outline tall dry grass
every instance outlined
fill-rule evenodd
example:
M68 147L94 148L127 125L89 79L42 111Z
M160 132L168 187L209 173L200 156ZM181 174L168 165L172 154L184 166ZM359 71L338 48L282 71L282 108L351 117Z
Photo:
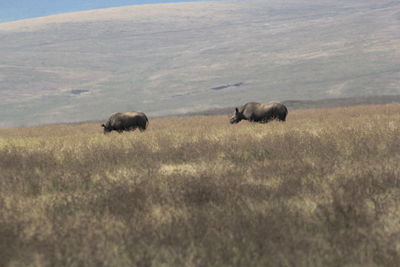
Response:
M152 119L146 132L103 135L98 124L57 125L15 129L0 129L0 266L396 266L400 259L400 104L290 112L286 123L253 124L246 122L229 126L227 116Z

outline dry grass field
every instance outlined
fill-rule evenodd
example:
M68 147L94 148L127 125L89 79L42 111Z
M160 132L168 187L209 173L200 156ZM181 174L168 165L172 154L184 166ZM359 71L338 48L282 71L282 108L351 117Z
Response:
M237 125L229 125L227 116L204 116L152 119L146 132L103 135L99 124L57 125L12 129L0 129L0 266L396 266L400 261L400 104L343 108L289 111L287 123L254 124L243 122Z

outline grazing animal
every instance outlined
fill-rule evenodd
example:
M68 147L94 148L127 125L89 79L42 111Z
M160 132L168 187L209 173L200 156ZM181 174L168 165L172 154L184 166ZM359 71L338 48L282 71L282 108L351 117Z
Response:
M244 105L238 109L237 107L233 116L231 117L230 122L232 124L240 122L242 120L247 120L252 122L256 122L265 123L272 120L276 120L285 121L288 113L286 106L281 103L277 102L266 103L264 104L253 102L249 102Z
M101 125L104 129L105 134L110 132L114 130L120 133L124 131L129 131L134 130L138 128L142 131L146 130L149 122L147 117L144 113L140 112L127 112L121 113L120 112L112 114L106 123Z

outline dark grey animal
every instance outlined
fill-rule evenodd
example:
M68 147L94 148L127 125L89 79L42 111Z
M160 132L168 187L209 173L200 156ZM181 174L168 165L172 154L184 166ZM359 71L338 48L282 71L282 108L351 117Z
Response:
M277 102L266 103L264 104L253 102L249 102L244 105L238 109L237 107L234 114L230 120L231 125L232 124L240 122L242 120L247 120L253 122L259 122L264 123L268 122L272 120L276 120L285 121L288 113L286 106L281 103Z
M140 112L129 112L121 113L120 112L112 114L106 123L101 125L104 129L105 134L110 132L114 130L120 133L124 131L129 131L134 130L138 128L142 131L146 130L149 122L147 117L144 113Z

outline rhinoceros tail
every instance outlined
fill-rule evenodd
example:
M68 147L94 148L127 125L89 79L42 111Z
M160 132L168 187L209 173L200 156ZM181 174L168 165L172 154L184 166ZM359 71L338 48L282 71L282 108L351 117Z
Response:
M286 117L288 113L288 110L286 106L284 105L282 105L282 113L279 119L282 121L286 121Z
M147 128L149 124L149 121L147 117L146 118L146 122L144 128L144 129L148 129Z
M141 123L140 128L139 126L140 131L145 131L147 128L149 124L149 121L146 115L143 116L144 122L142 119Z

